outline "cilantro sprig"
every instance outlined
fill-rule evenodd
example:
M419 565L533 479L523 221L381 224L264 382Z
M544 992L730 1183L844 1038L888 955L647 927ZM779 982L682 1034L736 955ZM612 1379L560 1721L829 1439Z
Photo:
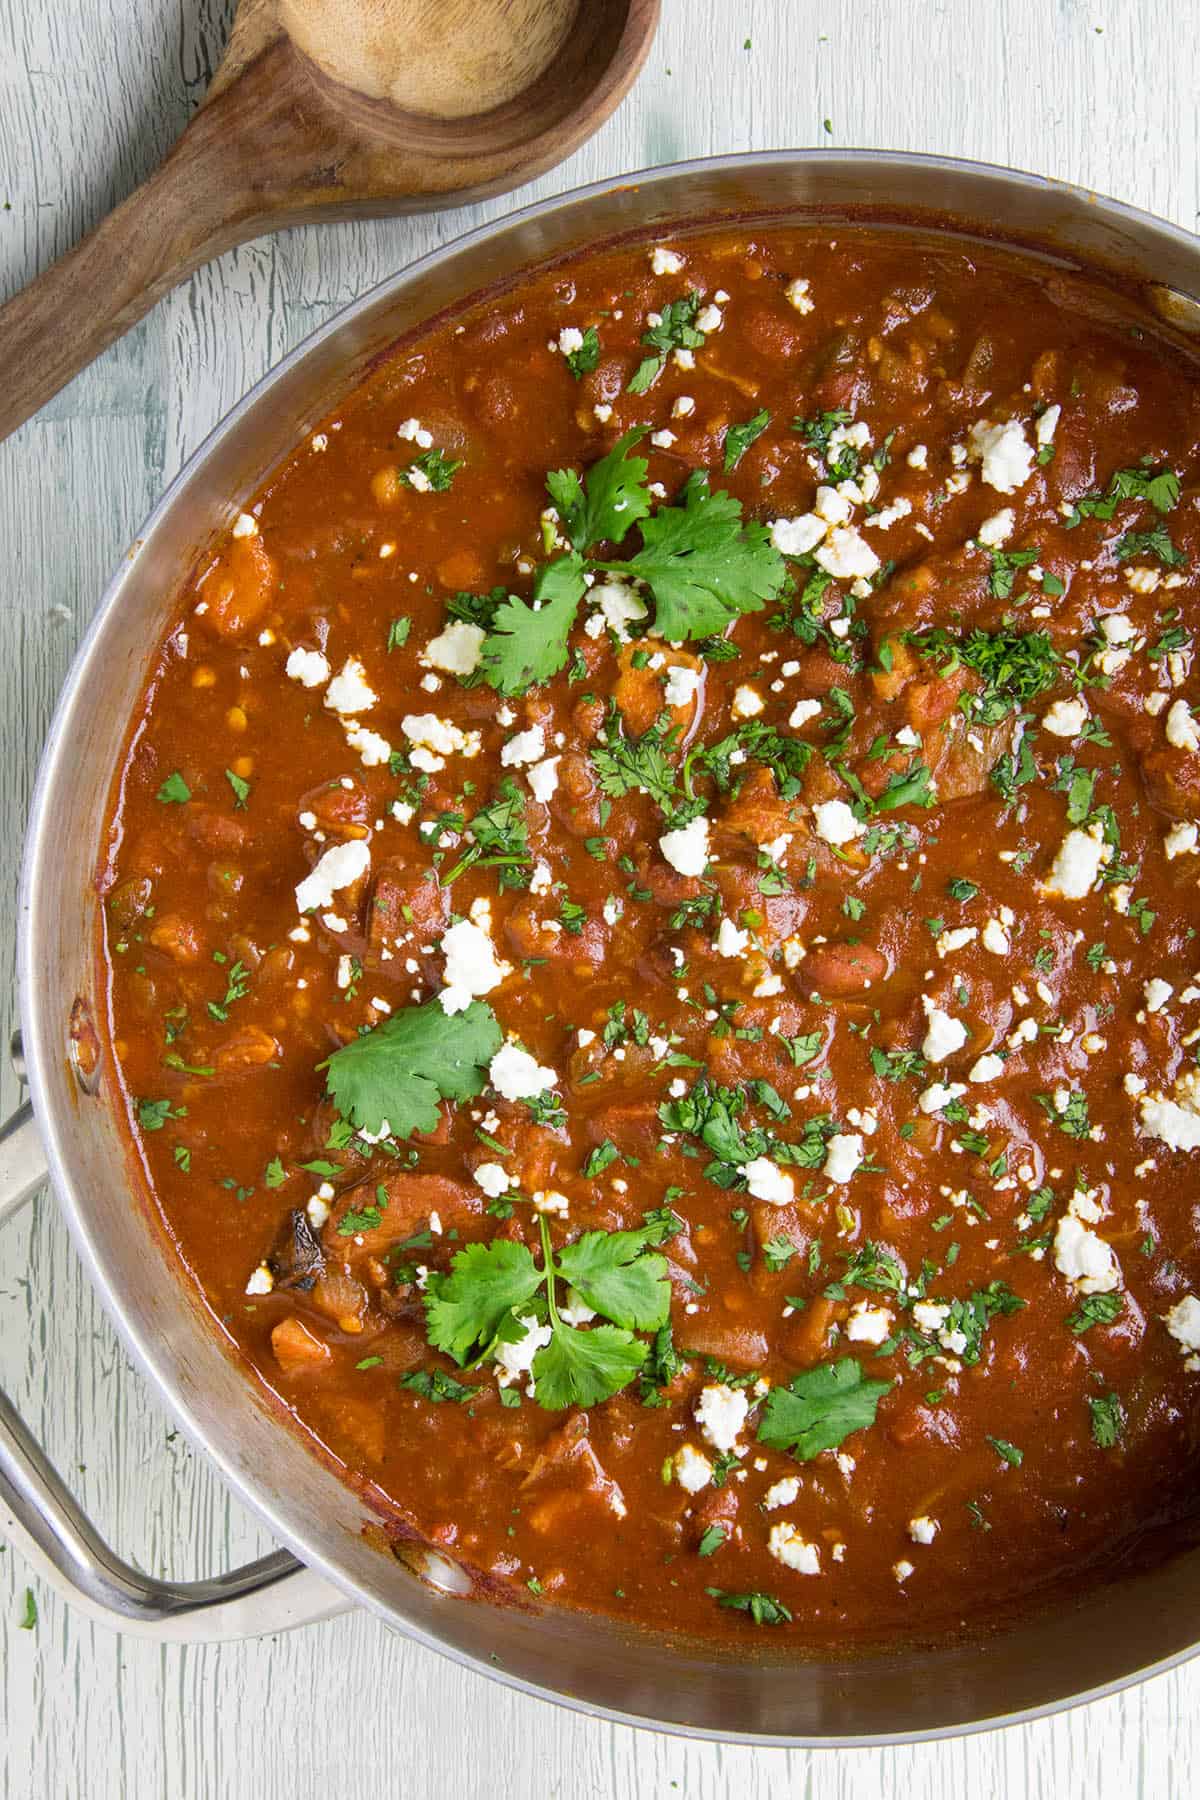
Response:
M680 504L652 509L645 458L631 453L648 428L626 432L611 452L582 474L572 468L550 471L546 485L571 549L540 568L530 602L510 595L481 616L488 629L479 660L483 679L504 695L517 694L556 675L567 663L569 637L590 572L611 574L644 584L655 601L655 627L671 642L710 637L779 596L786 579L785 564L763 524L744 522L741 501L724 490L711 491L706 471L694 471L682 491ZM619 549L634 527L640 528L642 545L625 559L597 556L604 545Z
M651 1251L669 1232L661 1220L635 1231L589 1232L554 1254L546 1217L539 1213L542 1260L540 1266L527 1246L504 1239L467 1245L454 1256L449 1274L429 1276L425 1299L428 1341L461 1366L486 1360L503 1343L513 1343L522 1309L543 1306L552 1335L532 1361L535 1399L548 1410L598 1404L627 1386L645 1365L650 1347L635 1331L658 1332L668 1324L671 1292L665 1259ZM558 1308L557 1283L563 1281L607 1323L583 1327L567 1324Z
M408 1138L414 1131L431 1132L438 1126L440 1099L471 1099L483 1090L487 1065L503 1042L503 1034L493 1012L484 1002L474 1001L461 1013L448 1016L437 999L396 1013L334 1052L323 1064L328 1092L340 1115L356 1129L376 1134L387 1128L393 1138Z
M711 491L705 471L693 471L684 488L682 507L661 507L641 524L643 546L625 565L597 563L599 570L625 570L648 584L656 601L656 627L671 643L719 633L741 614L758 611L782 590L785 567L765 525L743 524L741 502L724 490Z

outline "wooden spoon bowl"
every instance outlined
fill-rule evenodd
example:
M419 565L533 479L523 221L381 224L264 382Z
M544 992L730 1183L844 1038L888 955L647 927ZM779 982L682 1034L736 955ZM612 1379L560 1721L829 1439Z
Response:
M241 0L224 58L198 112L159 169L74 249L0 309L0 362L8 372L0 400L0 440L9 434L170 290L209 258L268 230L327 218L386 215L460 204L509 189L563 160L612 113L644 62L659 19L660 0Z

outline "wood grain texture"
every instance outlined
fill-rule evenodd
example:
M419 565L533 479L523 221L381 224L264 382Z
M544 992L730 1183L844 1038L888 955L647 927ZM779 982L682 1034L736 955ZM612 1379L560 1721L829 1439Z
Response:
M1200 1769L1200 1664L1069 1716L949 1744L843 1754L750 1751L632 1732L513 1697L355 1616L271 1642L216 1649L161 1650L88 1627L43 1593L37 1632L16 1629L26 1573L6 1551L0 1554L0 1794L101 1800L250 1796L286 1800L377 1789L434 1800L801 1797L805 1800L950 1800L1028 1795L1064 1800L1163 1800L1194 1791ZM1200 49L1181 0L858 0L666 0L662 31L635 94L591 143L522 198L676 156L804 143L832 142L941 151L1024 165L1112 192L1194 228L1200 206L1197 108ZM106 578L164 483L248 384L333 311L409 258L511 204L499 200L453 215L308 228L236 250L195 276L0 449L0 538L13 561L0 606L0 1024L13 1022L12 929L20 836L39 746L70 654ZM173 139L219 58L231 8L215 0L0 0L0 208L0 296L27 280L147 173ZM182 1445L127 1364L80 1271L50 1199L0 1239L0 1378L122 1550L149 1566L193 1574L267 1548L262 1533ZM0 1065L0 1107L17 1097L10 1070Z

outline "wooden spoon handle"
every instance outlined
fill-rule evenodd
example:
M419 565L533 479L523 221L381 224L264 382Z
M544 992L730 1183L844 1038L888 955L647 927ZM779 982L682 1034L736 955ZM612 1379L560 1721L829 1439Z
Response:
M89 363L148 312L161 297L213 253L215 221L205 211L184 209L179 188L163 167L74 248L0 309L0 365L6 373L0 389L0 441L13 432Z
M270 193L264 189L265 147L273 147L285 181L293 165L312 157L321 134L280 87L280 65L292 59L290 47L283 42L267 49L236 84L198 112L160 167L82 241L0 309L0 441L5 438L202 263L274 223Z

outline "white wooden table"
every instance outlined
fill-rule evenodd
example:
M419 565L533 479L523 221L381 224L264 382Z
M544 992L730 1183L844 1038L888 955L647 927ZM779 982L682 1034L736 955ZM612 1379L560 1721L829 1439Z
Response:
M1193 1791L1200 1743L1200 1665L1054 1721L937 1746L851 1753L786 1753L694 1744L587 1720L508 1693L394 1637L361 1614L277 1639L220 1648L159 1648L93 1628L42 1589L36 1630L19 1629L29 1572L0 1546L0 1789L6 1797L288 1796L382 1792L449 1800L513 1797L784 1795L990 1800L990 1796L1162 1800ZM521 200L664 160L719 151L821 143L932 150L1016 164L1106 190L1194 228L1198 217L1200 49L1190 0L664 0L664 26L637 89L612 122L565 166L521 193ZM244 248L199 273L0 450L0 541L10 573L0 587L0 1018L4 1042L15 1022L12 929L21 833L39 747L69 658L108 576L154 499L211 426L264 371L325 318L411 257L513 204L505 198L466 212L395 222L309 228ZM0 0L0 297L33 276L147 173L186 119L220 54L231 0ZM47 1195L0 1240L0 1378L116 1546L148 1568L187 1575L211 1572L267 1548L262 1532L187 1449L131 1370L81 1272ZM0 1113L18 1097L7 1061L0 1068Z

